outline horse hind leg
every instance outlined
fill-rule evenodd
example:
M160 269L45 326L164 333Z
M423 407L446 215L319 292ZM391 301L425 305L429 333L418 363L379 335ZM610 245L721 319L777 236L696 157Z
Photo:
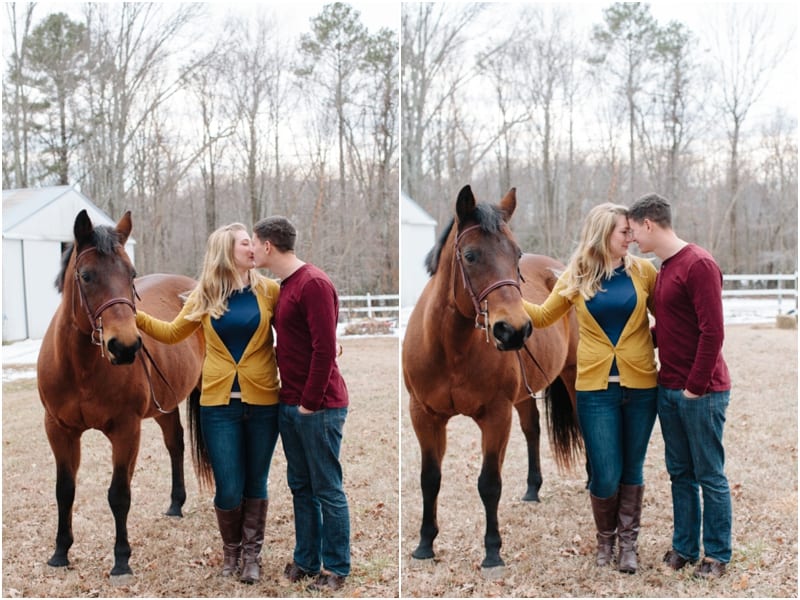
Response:
M540 453L540 440L541 430L539 420L539 412L534 398L529 397L515 405L520 421L520 425L526 440L528 460L527 486L526 491L521 500L528 502L540 502L539 494L543 481L541 470Z
M171 488L170 505L165 514L169 516L182 517L182 508L187 497L185 485L184 468L184 453L185 449L184 436L184 430L180 420L180 415L177 407L171 413L160 415L154 418L162 430L164 442L170 456L171 470Z
M433 543L439 532L437 514L438 496L441 484L441 466L446 447L446 429L447 419L431 415L419 407L415 407L412 400L411 419L420 446L421 460L420 482L423 499L423 513L418 546L412 553L412 557L416 559L432 559L435 555L433 548Z
M80 461L81 452L80 445L80 433L76 433L65 430L58 426L48 415L45 420L45 429L56 461L56 497L58 509L58 522L54 553L48 561L48 565L54 567L69 567L68 553L73 543L72 516L76 487L76 477Z

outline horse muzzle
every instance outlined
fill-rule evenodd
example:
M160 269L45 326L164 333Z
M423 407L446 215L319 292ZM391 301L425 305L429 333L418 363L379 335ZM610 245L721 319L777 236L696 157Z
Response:
M517 328L505 321L496 321L492 327L492 333L495 343L497 349L503 351L513 351L521 349L526 341L530 336L532 332L532 324L528 319L522 327Z
M134 344L125 344L115 337L108 340L107 347L107 352L109 360L113 365L127 365L133 363L139 350L142 346L142 341L141 336L137 336Z

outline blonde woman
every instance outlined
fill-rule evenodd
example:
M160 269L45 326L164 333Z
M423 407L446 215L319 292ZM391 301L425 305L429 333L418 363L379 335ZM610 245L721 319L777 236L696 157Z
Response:
M643 467L646 451L656 416L657 373L647 308L652 311L656 269L648 260L628 255L628 246L632 239L626 207L605 202L593 208L586 217L578 245L552 292L542 305L526 304L526 309L536 328L553 324L574 306L579 326L579 340L577 360L577 410L591 472L589 488L592 511L597 529L596 565L612 564L615 540L619 540L618 571L635 574L637 568L637 544L644 486Z
M190 293L182 310L172 322L160 321L142 312L137 312L137 324L142 331L165 343L176 343L202 328L206 346L206 355L203 367L200 413L202 434L214 475L215 487L214 504L223 545L223 576L234 576L238 573L242 582L253 583L260 579L260 553L263 542L268 500L267 483L270 464L278 435L279 382L272 329L272 323L280 286L254 270L254 249L247 229L239 222L215 230L209 238L199 283Z

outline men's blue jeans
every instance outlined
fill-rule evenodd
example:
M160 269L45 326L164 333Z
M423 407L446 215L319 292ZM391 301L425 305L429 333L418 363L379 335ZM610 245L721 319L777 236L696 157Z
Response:
M300 413L297 406L281 404L279 422L281 438L287 461L287 480L293 496L296 544L293 557L296 564L305 571L313 573L319 572L322 566L336 575L347 576L350 572L350 527L348 503L343 487L342 469L339 459L343 430L347 412L347 408L325 409L306 415Z
M600 498L609 498L617 492L620 484L643 485L643 467L648 444L656 416L657 388L635 389L623 387L618 383L609 383L607 390L577 391L577 410L591 473L589 488L593 496Z
M658 413L665 444L666 467L671 479L674 524L673 547L682 557L692 560L699 560L701 524L703 545L706 556L724 563L730 562L732 550L732 508L729 484L724 472L724 450L722 441L726 410L730 396L730 391L712 392L695 399L686 398L681 390L669 389L659 386ZM700 488L703 506L701 515Z
M229 405L211 406L200 406L200 412L202 433L214 474L215 484L215 505L222 510L231 510L237 508L245 498L263 499L268 498L267 485L270 465L278 435L278 405L261 406L244 403L241 399L231 398Z

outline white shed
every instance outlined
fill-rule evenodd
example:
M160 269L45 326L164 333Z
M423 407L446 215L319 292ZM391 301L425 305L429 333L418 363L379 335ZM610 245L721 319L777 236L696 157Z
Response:
M2 339L3 343L27 339L41 339L61 299L55 287L55 281L60 269L62 252L74 239L73 230L75 218L80 211L85 208L94 225L116 225L112 219L72 186L56 186L52 187L3 190L3 247L2 304L3 322ZM131 237L126 244L126 250L133 261L135 241Z
M417 300L429 278L425 265L425 258L427 254L435 244L435 237L436 221L406 194L401 193L400 217L401 221L400 249L401 253L400 269L401 289L400 303L401 308L413 306Z

